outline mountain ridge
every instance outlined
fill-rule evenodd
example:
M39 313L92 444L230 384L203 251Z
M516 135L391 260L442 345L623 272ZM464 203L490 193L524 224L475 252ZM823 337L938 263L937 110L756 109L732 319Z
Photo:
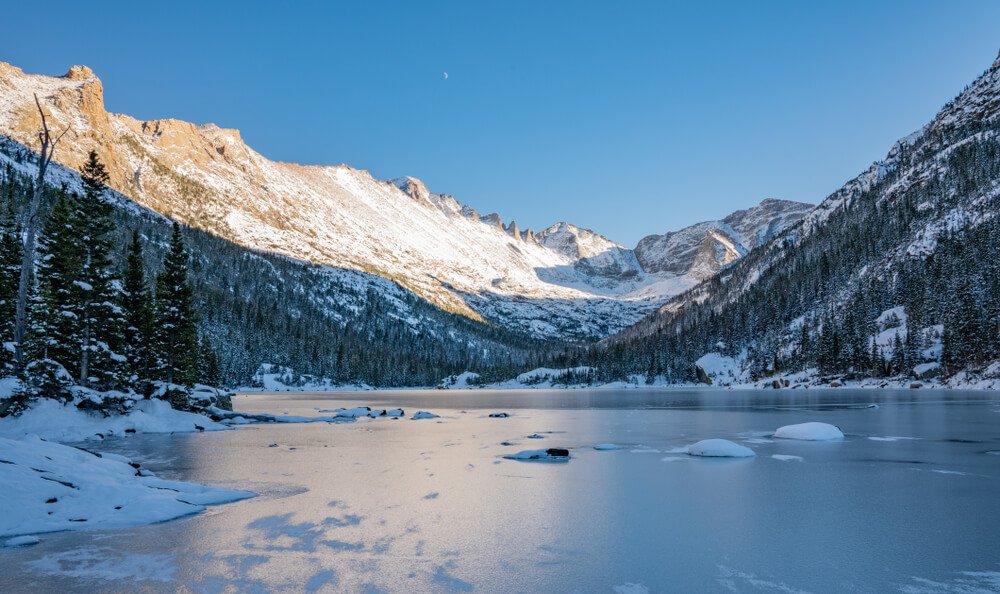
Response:
M522 328L532 336L554 338L592 338L608 335L636 321L671 296L732 261L732 254L703 249L703 267L693 271L679 267L647 271L637 253L595 232L567 223L557 223L544 231L523 230L494 213L483 215L447 194L433 193L419 178L376 179L370 172L345 165L302 165L268 160L243 142L239 130L169 119L143 121L105 111L103 84L90 68L75 65L62 77L26 74L15 66L0 63L0 133L30 147L40 122L32 95L37 93L55 126L70 129L55 159L77 169L91 148L108 166L111 187L157 213L250 248L284 255L303 261L370 272L397 282L437 306L481 321Z

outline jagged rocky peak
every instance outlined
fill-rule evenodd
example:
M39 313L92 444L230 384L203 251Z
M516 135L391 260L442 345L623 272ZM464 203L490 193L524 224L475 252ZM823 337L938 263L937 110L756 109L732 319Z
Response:
M93 79L97 78L92 69L84 65L75 65L70 67L66 74L65 73L64 78L75 80L84 79Z
M751 208L735 212L720 220L702 222L677 231L644 237L635 247L635 255L646 272L682 274L691 271L697 278L706 278L803 218L815 207L810 204L772 198L768 198Z
M429 201L431 193L425 184L420 180L416 178L407 176L395 179L392 183L401 190L412 198L419 201Z
M536 237L541 244L572 258L585 258L595 256L613 249L625 249L623 246L590 229L582 228L567 222L559 222L538 233Z

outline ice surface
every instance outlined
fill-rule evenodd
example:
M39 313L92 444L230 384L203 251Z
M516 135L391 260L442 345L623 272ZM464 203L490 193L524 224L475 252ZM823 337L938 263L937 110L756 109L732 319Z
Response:
M816 441L844 439L844 435L838 427L830 424L819 422L808 422L804 423L784 426L779 428L774 434L775 438Z

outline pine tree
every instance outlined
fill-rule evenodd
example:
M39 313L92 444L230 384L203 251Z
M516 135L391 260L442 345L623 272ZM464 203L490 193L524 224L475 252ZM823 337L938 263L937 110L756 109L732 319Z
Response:
M79 287L76 283L77 275L82 267L83 253L74 227L71 221L74 198L61 191L45 224L39 246L38 291L31 301L30 329L26 347L26 371L28 382L37 394L61 398L68 398L67 386L72 382L72 374L78 370L80 310Z
M82 265L77 283L80 299L80 347L79 380L81 384L104 390L122 387L122 374L125 358L120 352L123 346L124 313L117 303L120 298L116 284L112 258L113 206L104 196L109 175L95 152L91 151L81 173L84 187L84 195L76 201L73 223L79 228L79 235L83 256Z
M189 386L195 382L197 369L198 339L192 289L187 278L189 257L184 245L179 224L174 222L169 250L164 260L163 272L157 277L155 326L158 373L159 378L168 383Z
M12 184L10 182L0 214L0 373L12 372L13 356L14 324L18 286L22 255L19 226L15 224Z
M211 386L218 386L221 382L221 376L218 356L215 351L208 336L203 334L199 345L198 368L198 382L204 384Z
M147 282L144 267L142 243L138 232L134 231L127 251L125 268L123 274L120 302L124 317L127 338L123 350L127 361L126 374L131 387L141 394L148 395L151 391L150 380L153 374L155 361L153 349L153 307L151 294Z

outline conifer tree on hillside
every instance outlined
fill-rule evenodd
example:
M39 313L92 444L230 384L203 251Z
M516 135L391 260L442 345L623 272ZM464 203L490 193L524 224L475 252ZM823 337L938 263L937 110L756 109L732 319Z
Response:
M55 397L68 397L65 388L72 382L72 373L78 373L80 301L79 288L75 281L82 266L84 254L72 222L73 198L63 190L59 195L46 222L39 247L38 290L31 303L30 314L30 331L26 351L26 370L29 383L36 392Z
M192 289L187 277L189 257L184 245L179 226L175 221L168 253L165 257L163 270L157 279L156 296L156 314L155 318L158 373L159 378L171 384L192 385L196 379L197 369L198 339Z
M138 231L133 231L132 239L127 251L125 267L122 280L121 305L125 322L125 344L123 349L126 360L126 376L131 387L141 394L148 394L150 390L150 380L155 367L155 358L153 350L153 304L144 269L142 245Z
M22 247L20 239L20 227L15 223L12 184L4 196L4 200L0 214L0 372L10 372L13 361L13 350L12 345L14 338L14 324L18 285L22 255Z
M94 150L81 171L85 194L74 202L76 207L73 217L73 224L78 227L82 253L82 265L76 284L79 289L80 305L80 347L79 382L103 390L122 387L121 377L124 358L122 354L124 319L123 311L117 304L119 297L112 257L112 233L115 227L113 219L114 207L104 196L109 175Z
M212 386L218 386L221 382L221 376L218 356L215 351L208 336L203 334L199 345L198 366L198 375L197 382Z

